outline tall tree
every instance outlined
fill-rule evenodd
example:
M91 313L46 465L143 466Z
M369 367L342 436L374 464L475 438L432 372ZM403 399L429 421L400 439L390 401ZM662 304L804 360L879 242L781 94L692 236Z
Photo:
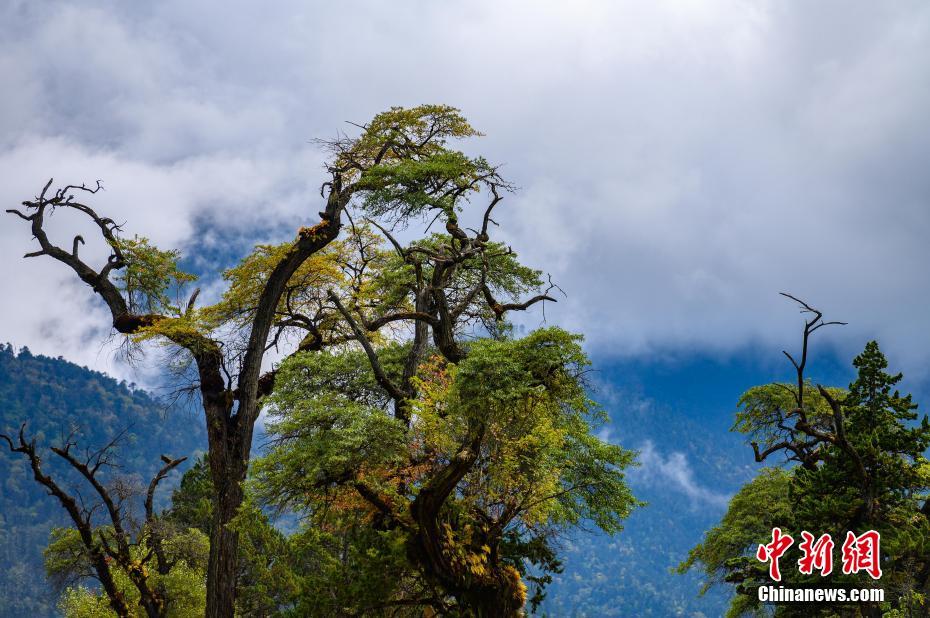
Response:
M296 355L283 364L271 400L277 446L261 464L259 476L267 497L281 505L299 507L327 527L368 519L376 529L396 535L405 552L414 586L395 590L387 602L483 616L516 615L526 602L526 560L556 567L549 541L556 530L589 518L608 532L616 532L635 501L623 481L623 468L632 461L631 453L599 441L590 431L602 416L585 394L583 376L587 362L576 337L557 329L543 329L519 340L509 336L505 315L553 300L539 273L520 264L511 248L490 239L491 218L507 184L483 161L454 158L423 172L400 165L379 169L366 186L371 190L363 206L370 216L435 214L446 230L402 244L389 229L373 220L354 227L336 261L344 279L322 298L304 304L337 316L332 330L340 345ZM416 188L423 173L434 184L436 171L461 169L470 170L475 184L453 183L438 197L395 191L398 181ZM472 229L463 227L469 197L487 197ZM293 306L296 322L306 313Z
M874 340L852 361L858 375L846 390L812 384L805 376L810 335L826 324L821 312L798 300L809 319L805 323L800 357L785 353L794 368L797 381L756 386L740 398L734 429L748 435L757 463L781 454L788 468L766 468L734 497L724 518L690 554L681 571L701 563L710 583L725 581L738 584L730 615L739 615L759 609L754 588L771 582L767 567L754 557L757 546L771 541L772 528L780 527L800 542L802 530L818 536L828 532L839 549L849 532L879 531L881 538L881 580L876 582L864 574L845 574L837 567L828 578L798 573L796 565L800 554L797 543L782 558L782 564L793 566L782 574L786 583L813 583L827 587L831 582L886 589L886 605L819 607L779 606L777 615L809 615L813 612L838 612L842 615L881 615L882 611L896 611L926 613L926 595L930 590L930 463L924 455L930 443L930 423L925 415L920 422L910 395L901 395L895 388L903 374L887 374L887 361Z
M277 504L296 507L323 529L345 533L362 522L390 537L406 566L397 579L399 585L386 591L385 604L405 604L476 616L512 616L521 611L528 598L524 577L531 576L530 562L542 573L559 568L551 543L556 534L588 520L609 533L618 532L635 501L625 483L623 469L631 463L633 454L592 435L601 413L587 397L578 378L586 363L574 337L558 329L543 329L521 339L471 341L466 357L454 365L439 356L421 366L416 381L418 392L409 423L386 413L384 403L389 400L358 353L302 355L285 363L279 389L274 393L275 420L271 428L277 446L258 465L259 488ZM382 357L386 375L396 377L402 373L402 357L388 347ZM338 392L321 388L317 380L338 384Z
M446 106L426 105L410 109L392 108L361 127L360 134L327 143L333 155L326 167L327 177L320 191L325 204L315 225L300 227L292 241L258 253L260 268L252 279L240 278L218 308L196 308L197 290L184 302L172 301L171 292L194 279L177 267L178 253L158 249L141 237L127 238L113 219L99 214L76 196L92 196L101 186L69 185L53 191L51 179L36 197L9 211L28 223L39 248L25 257L47 256L67 266L100 297L109 310L114 330L137 340L160 339L182 352L194 363L199 391L208 430L209 458L214 497L207 589L207 617L229 617L235 606L238 533L230 524L242 502L254 426L265 396L271 392L276 371L263 371L263 361L270 346L286 342L289 329L301 329L306 334L294 348L315 350L329 344L326 313L293 315L287 308L293 297L321 297L320 281L308 263L338 238L349 206L354 202L397 222L431 210L447 210L456 197L493 182L497 172L482 159L474 159L447 147L448 140L478 135L457 110ZM78 234L65 247L52 240L46 230L47 218L62 210L85 216L104 240L109 254L102 266L91 266L78 252L85 239Z

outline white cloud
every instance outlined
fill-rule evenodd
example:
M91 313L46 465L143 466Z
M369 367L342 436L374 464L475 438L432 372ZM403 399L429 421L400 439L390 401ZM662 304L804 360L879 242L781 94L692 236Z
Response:
M127 219L127 229L195 252L198 221L238 232L304 224L317 216L320 155L309 144L391 105L442 102L458 105L488 136L472 147L497 162L522 190L501 205L502 233L531 264L552 272L570 296L546 311L549 319L586 333L593 349L621 354L685 347L726 351L752 341L783 346L795 341L797 316L775 293L792 290L852 325L827 336L857 349L865 337L876 337L903 363L930 364L929 287L922 268L930 259L930 181L923 167L930 156L930 137L923 128L930 92L930 8L924 3L875 3L624 2L322 3L286 2L256 6L224 2L131 4L103 0L66 3L7 2L0 10L6 30L0 42L0 74L6 90L0 105L0 198L11 207L35 193L50 175L67 182L104 179L108 191L96 201L104 211ZM0 227L5 280L0 337L99 366L95 328L106 328L101 311L52 264L16 261L29 240L19 221L9 218ZM76 318L62 291L75 295L83 311Z
M145 235L159 246L180 248L196 255L197 247L212 241L193 234L199 219L230 230L251 229L260 233L285 217L297 217L317 206L306 196L314 190L306 185L297 170L320 162L313 151L291 152L288 157L258 158L220 154L190 158L170 164L151 163L116 155L112 151L91 149L63 138L28 138L0 155L0 197L12 207L38 192L53 172L58 179L88 180L92 184L96 178L113 178L104 183L104 191L84 200L118 222L126 222L124 233ZM0 259L6 267L3 292L6 300L0 307L1 338L30 348L35 352L58 355L132 379L139 375L113 359L114 345L105 344L110 319L101 303L64 265L43 257L22 261L23 254L36 250L26 222L5 214L0 229ZM108 253L98 235L81 219L62 210L50 215L46 226L53 241L68 247L73 234L80 233L88 242L80 255L91 264L101 264ZM219 295L215 284L205 286L204 300Z
M638 461L641 467L631 469L628 474L632 481L644 483L654 486L668 488L681 493L690 500L693 509L708 506L723 509L729 502L730 496L708 489L695 478L694 472L685 454L680 452L672 452L665 456L657 450L653 442L648 440L638 447Z

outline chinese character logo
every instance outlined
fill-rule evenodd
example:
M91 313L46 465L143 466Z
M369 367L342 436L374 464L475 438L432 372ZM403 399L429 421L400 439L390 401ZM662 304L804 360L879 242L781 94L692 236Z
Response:
M833 561L832 554L834 546L834 542L829 534L823 534L815 543L813 534L803 530L801 534L803 541L798 545L803 555L798 561L800 573L808 575L812 574L814 569L820 571L821 576L828 576L833 571Z
M879 562L879 554L880 534L875 531L869 531L857 537L853 532L849 531L842 547L842 570L844 574L854 574L864 570L874 579L879 579L882 573Z
M842 573L848 575L864 571L877 581L882 575L880 564L880 532L870 530L858 536L852 531L847 532L846 539L842 546ZM830 534L824 534L817 538L808 531L801 531L802 541L797 545L802 555L797 562L799 573L811 576L816 569L822 577L830 575L833 570L833 552L835 545ZM772 542L758 546L756 553L757 561L769 563L769 577L775 581L782 581L779 560L794 543L794 539L779 528L772 528Z
M781 574L779 568L779 559L794 542L793 538L783 533L779 527L772 530L772 542L765 545L759 545L756 554L757 559L761 562L770 562L769 569L769 576L775 581L781 581Z

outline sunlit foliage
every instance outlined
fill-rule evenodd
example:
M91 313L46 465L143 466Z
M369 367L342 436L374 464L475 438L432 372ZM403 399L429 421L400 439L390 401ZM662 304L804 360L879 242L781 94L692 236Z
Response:
M146 548L140 544L132 549L138 563L138 568L143 569L152 587L160 591L165 599L165 617L170 618L198 618L203 615L205 604L206 565L209 548L207 536L195 528L172 535L165 540L166 555L173 563L171 569L165 574L146 567L141 560ZM106 594L88 585L93 581L93 571L86 557L86 553L75 529L71 528L53 529L50 543L45 552L46 570L49 578L64 587L58 608L66 618L108 618L116 615ZM114 565L111 570L120 592L127 601L127 605L141 617L146 615L138 604L139 594L126 572ZM98 534L107 535L107 530L101 529Z
M544 549L558 532L588 519L609 533L618 532L635 501L625 483L622 470L632 463L632 453L598 439L591 430L604 420L603 411L587 396L582 376L588 361L578 345L579 338L553 327L535 332L523 339L479 340L469 345L467 358L455 365L434 356L418 372L415 413L408 429L385 409L386 400L360 352L300 354L283 365L274 396L271 429L277 444L257 465L258 488L270 501L301 510L323 529L344 535L363 518L375 533L396 538L394 559L403 562L416 527L409 510L421 488L433 482L456 457L461 457L461 444L470 440L479 452L443 509L443 551L456 570L478 579L489 574L489 562L508 564L517 578L526 576L530 562L556 567L554 556ZM358 494L360 482L391 506L393 524ZM441 600L447 593L427 579L419 587L432 586ZM408 562L403 573L416 581L416 565ZM387 362L386 366L395 373L400 368Z

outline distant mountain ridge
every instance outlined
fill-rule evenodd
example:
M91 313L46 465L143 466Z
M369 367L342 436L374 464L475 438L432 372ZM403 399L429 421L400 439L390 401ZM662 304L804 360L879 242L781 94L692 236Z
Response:
M80 452L87 448L101 448L122 431L117 454L121 468L113 473L145 480L158 468L160 455L195 456L206 447L206 436L200 413L195 410L174 409L145 392L103 374L58 358L34 355L25 347L18 353L8 344L0 346L0 433L16 433L25 421L27 436L35 439L43 454L43 468L79 488L87 495L88 488L79 485L47 449L71 436ZM24 616L39 618L56 615L55 594L45 579L42 551L48 542L48 531L55 526L68 525L69 521L60 505L34 482L25 458L9 451L5 443L0 443L0 607L0 615L13 618ZM170 485L177 480L177 472L159 492L163 501L170 496Z
M556 577L538 614L555 617L646 616L714 617L725 611L730 590L716 589L699 598L700 579L695 573L685 576L669 573L723 513L723 503L758 467L741 437L728 432L735 400L746 387L780 378L780 366L761 364L751 355L726 361L694 360L678 364L631 362L598 363L600 388L593 396L604 404L613 419L603 437L641 451L642 467L631 472L630 481L636 495L650 504L635 511L624 531L614 539L583 533L564 542L565 572ZM15 432L24 420L29 434L43 447L58 443L73 430L80 447L100 447L121 431L127 430L119 454L124 467L120 472L148 479L162 454L195 456L207 447L200 408L174 409L146 392L60 358L33 355L25 348L17 353L9 344L0 346L0 431ZM56 615L55 596L45 578L41 555L52 526L69 524L60 506L33 481L24 459L0 445L0 616L41 618ZM825 383L846 383L842 365L827 365ZM47 453L44 465L60 474L55 455ZM173 477L160 492L163 501L169 497ZM263 432L256 428L256 451L264 443ZM678 478L671 473L691 473Z

